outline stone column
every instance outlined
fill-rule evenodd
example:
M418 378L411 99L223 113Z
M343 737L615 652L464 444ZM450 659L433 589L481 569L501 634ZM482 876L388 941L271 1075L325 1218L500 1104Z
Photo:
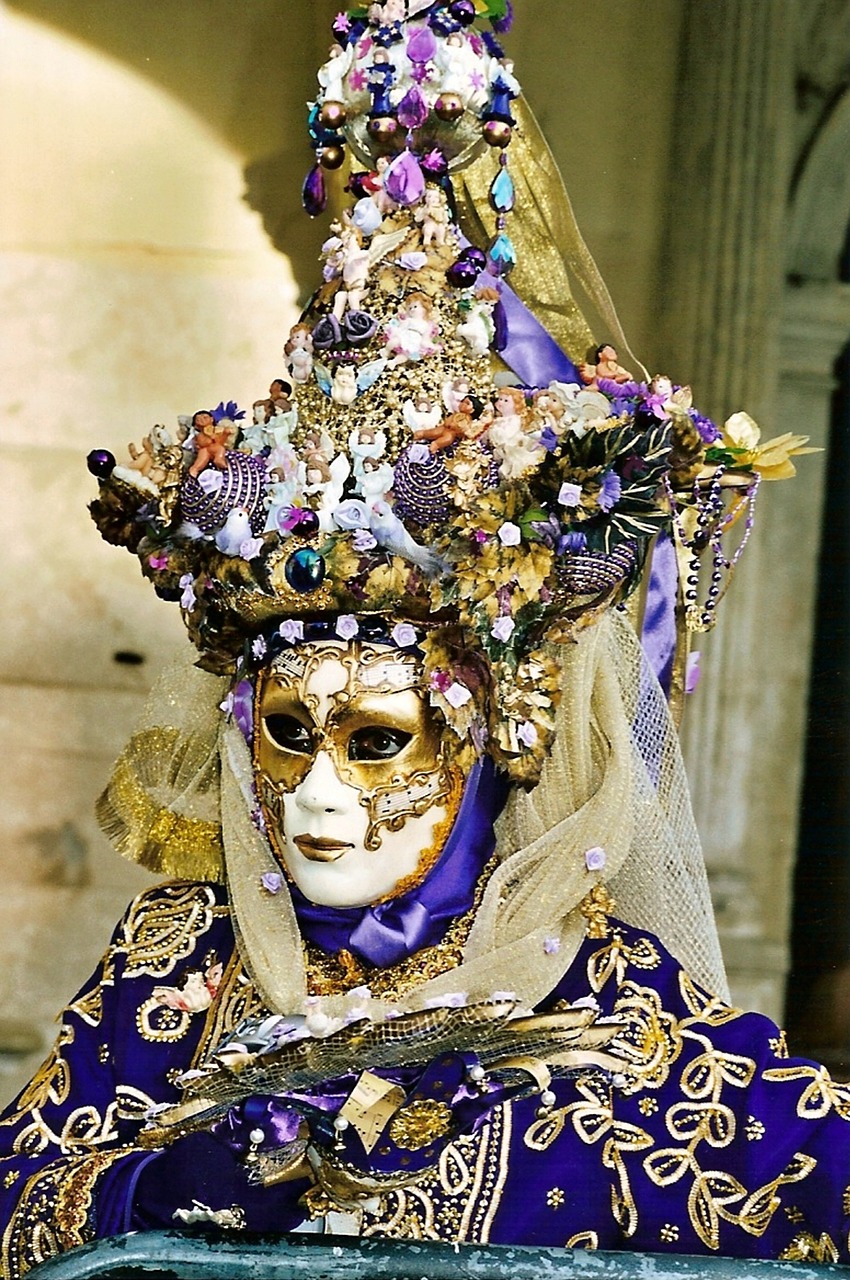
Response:
M678 114L670 179L668 254L660 292L664 296L667 367L692 381L698 404L720 420L742 407L760 421L765 438L786 430L825 430L830 370L827 357L816 362L820 413L795 418L787 388L778 384L783 332L792 344L805 324L791 295L783 323L785 220L793 130L795 5L784 0L720 0L709 5L690 0L684 24ZM819 462L803 458L800 481L761 487L757 525L714 633L701 640L703 680L685 712L684 737L696 813L715 890L718 918L735 999L780 1017L786 957L789 876L795 845L820 498Z

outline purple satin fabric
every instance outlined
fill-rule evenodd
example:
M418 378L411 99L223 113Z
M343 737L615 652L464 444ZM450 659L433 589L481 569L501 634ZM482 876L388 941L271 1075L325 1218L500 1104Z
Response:
M331 908L310 903L296 887L291 885L292 900L302 935L330 954L344 949L377 968L391 965L440 940L453 919L471 909L477 881L495 846L494 823L506 798L507 787L488 758L474 765L467 780L458 813L439 860L419 887L387 902L356 908Z
M485 280L491 287L500 288L507 326L507 341L500 354L522 383L529 386L544 387L555 381L580 384L581 380L575 365L542 325L508 285L486 275Z
M675 613L678 587L678 569L675 547L669 534L663 531L658 537L654 546L641 635L641 640L647 659L669 701L677 638Z

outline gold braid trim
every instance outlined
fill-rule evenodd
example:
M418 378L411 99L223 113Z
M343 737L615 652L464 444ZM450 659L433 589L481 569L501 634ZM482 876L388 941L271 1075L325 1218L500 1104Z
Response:
M155 727L136 733L118 759L109 782L95 806L100 826L122 855L156 873L186 879L224 881L224 862L220 823L184 816L156 800L157 793L183 799L187 789L204 796L218 783L218 761L209 751L209 744L194 735L186 735L174 728Z

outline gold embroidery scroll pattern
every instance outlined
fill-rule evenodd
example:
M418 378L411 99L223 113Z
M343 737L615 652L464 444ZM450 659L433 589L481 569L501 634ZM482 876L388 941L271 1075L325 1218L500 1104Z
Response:
M682 1145L657 1150L643 1160L643 1168L658 1187L668 1187L689 1176L692 1180L686 1204L692 1227L705 1246L716 1251L720 1246L720 1222L726 1220L752 1235L763 1235L780 1203L779 1186L804 1179L815 1165L815 1161L798 1153L779 1176L750 1194L738 1179L721 1169L704 1169L696 1153L703 1143L716 1150L727 1147L736 1137L736 1113L720 1099L725 1088L747 1089L755 1074L756 1063L745 1056L719 1051L708 1038L685 1027L697 1019L686 1019L678 1025L683 1037L697 1041L704 1051L685 1064L680 1079L680 1089L686 1100L669 1107L665 1117L668 1132Z
M644 1088L659 1089L667 1082L671 1068L682 1052L682 1039L680 1025L674 1015L663 1009L658 991L630 982L620 982L619 993L612 1012L625 1022L614 1042L629 1060L631 1080L625 1091L632 1093Z
M581 1248L590 1251L597 1250L599 1246L599 1241L598 1232L591 1230L586 1230L574 1234L566 1241L564 1247L569 1248Z
M800 1232L779 1256L780 1260L796 1262L838 1263L840 1259L837 1247L827 1233L822 1233L818 1239L808 1232Z
M13 1146L15 1154L31 1157L39 1155L49 1146L56 1146L63 1155L74 1155L84 1152L90 1152L117 1139L115 1124L119 1104L113 1100L102 1115L94 1106L87 1105L74 1109L66 1119L59 1130L50 1127L38 1110L32 1111L32 1120L16 1136Z
M453 1243L471 1240L480 1243L487 1243L506 1178L511 1126L510 1107L504 1106L495 1109L488 1121L477 1134L460 1137L443 1152L437 1167L423 1175L414 1185L384 1193L377 1213L365 1215L362 1235L392 1238L440 1240Z
M587 976L592 990L598 994L613 976L619 986L623 983L630 965L645 971L657 969L661 964L661 958L657 948L649 938L643 937L639 938L632 944L627 944L621 934L616 933L608 944L590 956L587 966Z
M28 1112L38 1112L49 1104L60 1106L66 1101L69 1095L71 1082L69 1066L61 1051L74 1042L75 1034L73 1028L64 1024L60 1028L56 1041L48 1057L36 1072L33 1078L20 1094L15 1109L0 1121L0 1127L13 1125Z
M808 1120L822 1119L833 1110L845 1121L850 1121L850 1086L835 1082L825 1068L812 1065L797 1065L788 1067L766 1069L762 1074L763 1079L777 1082L808 1081L797 1102L796 1109L799 1117Z
M118 948L126 953L125 977L130 978L146 975L161 978L171 973L179 961L192 954L200 938L209 928L216 912L215 895L210 885L178 882L157 887L140 895L130 907L124 922L123 941Z
M164 1006L156 996L146 998L136 1012L136 1027L141 1037L148 1042L161 1043L170 1043L178 1041L185 1036L191 1026L191 1014L185 1010L179 1010Z
M575 1082L579 1100L534 1120L524 1134L524 1144L532 1150L540 1152L548 1149L561 1134L569 1119L578 1138L586 1145L593 1145L605 1139L602 1151L602 1163L614 1176L611 1189L612 1214L626 1236L632 1236L638 1228L638 1214L623 1153L645 1150L653 1144L652 1136L638 1126L614 1118L610 1084L603 1077L589 1075Z

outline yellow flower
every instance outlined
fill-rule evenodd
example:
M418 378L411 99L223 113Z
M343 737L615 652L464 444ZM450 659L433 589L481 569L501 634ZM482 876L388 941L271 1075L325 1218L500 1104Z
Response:
M814 447L806 447L809 437L786 432L760 445L761 432L755 421L747 413L739 412L729 418L723 426L723 441L728 447L743 451L738 464L756 470L766 481L790 478L796 474L796 469L791 461L791 457L821 451Z

